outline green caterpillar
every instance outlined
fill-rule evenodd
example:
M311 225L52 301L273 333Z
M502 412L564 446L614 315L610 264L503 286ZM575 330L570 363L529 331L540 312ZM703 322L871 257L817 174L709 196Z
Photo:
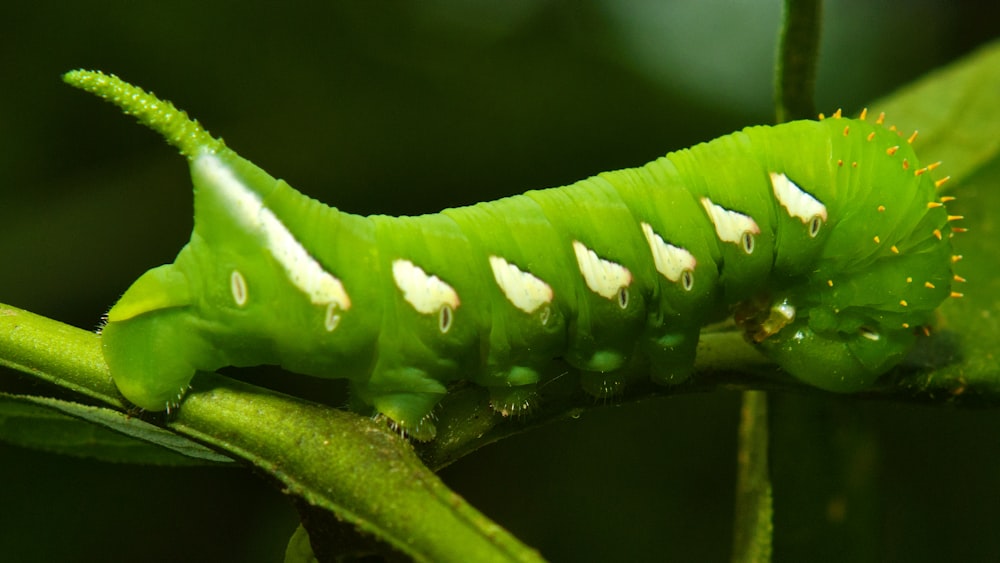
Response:
M639 370L660 383L675 384L690 376L700 327L732 314L759 348L793 376L825 390L850 391L864 388L901 359L934 310L952 291L951 222L933 182L902 135L874 121L840 118L750 128L666 156L641 167L605 173L571 185L417 217L355 216L311 200L242 158L169 103L109 75L76 70L65 75L66 82L106 98L163 135L189 159L194 186L195 230L173 263L145 272L109 312L102 336L105 357L121 394L141 408L160 411L178 405L196 371L272 363L311 376L348 378L355 398L418 439L433 439L432 410L456 379L488 387L494 408L507 414L529 406L536 386L560 357L581 371L584 388L596 395L612 393Z

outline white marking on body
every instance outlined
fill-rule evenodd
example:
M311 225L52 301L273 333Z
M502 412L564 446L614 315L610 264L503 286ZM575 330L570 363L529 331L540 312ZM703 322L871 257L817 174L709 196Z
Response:
M327 306L324 321L324 326L327 331L331 332L336 329L340 322L341 316L339 313L340 309L333 302Z
M759 227L752 217L738 212L726 209L714 203L708 197L702 197L701 202L715 228L718 238L723 241L743 245L744 250L748 253L752 252L753 247L752 238L747 241L745 234L755 235L760 233Z
M218 157L209 153L203 153L195 159L194 166L210 180L213 186L228 202L246 228L260 233L264 236L266 249L283 268L289 281L307 296L314 305L333 305L342 310L351 308L351 301L340 280L328 273L308 252L273 212L264 206L259 196L244 185Z
M404 299L418 312L422 314L431 314L438 313L443 307L447 306L454 310L459 306L460 302L457 292L448 284L436 276L428 275L425 271L408 260L402 259L396 259L392 265L393 275L396 286L403 292ZM442 322L442 326L450 327L450 319L448 323Z
M629 292L627 288L620 288L617 295L619 305L621 309L625 309L628 307L630 296Z
M515 265L509 263L503 258L491 254L489 261L496 283L504 294L508 301L518 309L529 314L533 313L540 307L551 302L554 296L552 288L546 283L530 273L521 270Z
M784 173L777 173L771 172L770 178L775 196L791 217L797 217L805 224L809 224L813 219L819 217L824 223L827 219L827 210L824 204L802 189L788 178ZM810 228L811 237L818 233L818 226Z
M621 265L598 257L594 251L589 249L579 241L573 241L573 247L580 272L583 276L587 286L590 290L607 299L617 299L620 289L628 287L632 280L632 274L628 269Z
M242 307L248 302L248 290L246 281L242 274L237 270L233 270L230 277L231 294L237 306Z
M796 313L796 308L791 304L785 301L784 301L772 307L772 311L776 312L783 317L789 322L794 321Z
M442 333L447 333L450 329L453 323L453 311L451 307L446 305L442 307L439 312L439 331Z
M880 334L872 329L866 327L862 327L858 330L862 336L870 340L875 341L880 341Z
M685 271L693 272L697 262L694 256L684 248L678 247L665 242L653 229L648 223L642 222L641 227L653 257L656 270L667 279L673 282L679 281Z
M547 325L551 317L551 307L546 307L541 310L539 315L539 319L542 325Z

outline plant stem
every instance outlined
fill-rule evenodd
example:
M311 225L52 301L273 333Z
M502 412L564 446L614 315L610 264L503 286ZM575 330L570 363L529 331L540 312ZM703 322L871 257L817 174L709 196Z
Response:
M779 42L779 50L776 64L775 85L776 121L778 123L799 119L811 119L816 117L814 95L821 26L822 2L818 0L786 0Z

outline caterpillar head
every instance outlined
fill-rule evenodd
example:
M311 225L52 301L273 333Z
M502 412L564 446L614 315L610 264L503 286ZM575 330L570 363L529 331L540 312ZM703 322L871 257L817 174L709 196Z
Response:
M890 329L872 316L857 312L839 314L824 307L808 308L796 308L783 299L771 308L770 313L762 320L743 320L747 335L768 356L794 377L813 386L830 391L851 392L869 387L877 377L899 362L912 345L915 337L915 328ZM757 341L766 331L765 324L774 327L784 322L779 330Z
M952 275L949 244L935 239L915 247L913 252L881 258L863 268L833 276L816 275L813 282L799 285L770 296L762 295L739 306L735 319L752 342L790 374L811 385L831 391L852 392L868 387L883 373L900 362L930 319L933 310L949 295Z
M783 158L769 166L775 197L788 213L779 212L775 227L775 260L771 287L738 306L737 319L751 341L789 373L802 381L827 390L849 392L870 386L877 377L901 361L935 309L951 293L952 265L949 222L959 218L948 215L943 203L953 198L938 198L937 190L948 178L934 181L929 173L938 163L921 167L911 144L916 134L905 139L894 127L883 127L883 119L842 121L836 118L818 122L799 122L775 131L786 138L759 139ZM814 208L822 211L820 224L806 220ZM781 146L795 147L791 152L782 152ZM801 155L819 155L816 160Z

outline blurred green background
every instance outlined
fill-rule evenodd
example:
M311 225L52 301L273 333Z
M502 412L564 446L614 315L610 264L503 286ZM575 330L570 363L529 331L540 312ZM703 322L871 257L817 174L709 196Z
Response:
M417 214L573 181L601 171L641 164L677 148L772 119L773 60L781 7L779 1L453 1L418 2L328 2L16 3L5 7L0 42L0 172L0 301L89 329L144 269L172 260L192 228L190 186L185 162L165 143L111 106L60 83L61 72L80 67L109 71L175 102L241 154L311 196L355 213ZM468 500L553 560L725 560L730 549L738 394L668 398L589 412L582 419L555 425L490 446L445 470L442 477ZM227 560L276 561L298 520L287 500L245 470L219 468L172 469L104 464L0 445L0 559L7 561ZM966 559L1000 553L1000 540L991 532L1000 515L1000 421L995 414L880 404L831 405L818 398L796 403L805 416L826 408L847 409L846 434L862 420L867 428L851 439L871 442L872 459L850 459L878 475L880 547L860 550L876 560ZM977 2L828 0L817 89L820 109L853 111L1000 35L995 18ZM807 522L822 521L840 534L837 505L822 498L819 513L777 490L777 560L845 560L845 554L810 542ZM793 451L774 462L779 476L822 481L823 466L796 465ZM49 393L13 372L2 370L0 390Z

